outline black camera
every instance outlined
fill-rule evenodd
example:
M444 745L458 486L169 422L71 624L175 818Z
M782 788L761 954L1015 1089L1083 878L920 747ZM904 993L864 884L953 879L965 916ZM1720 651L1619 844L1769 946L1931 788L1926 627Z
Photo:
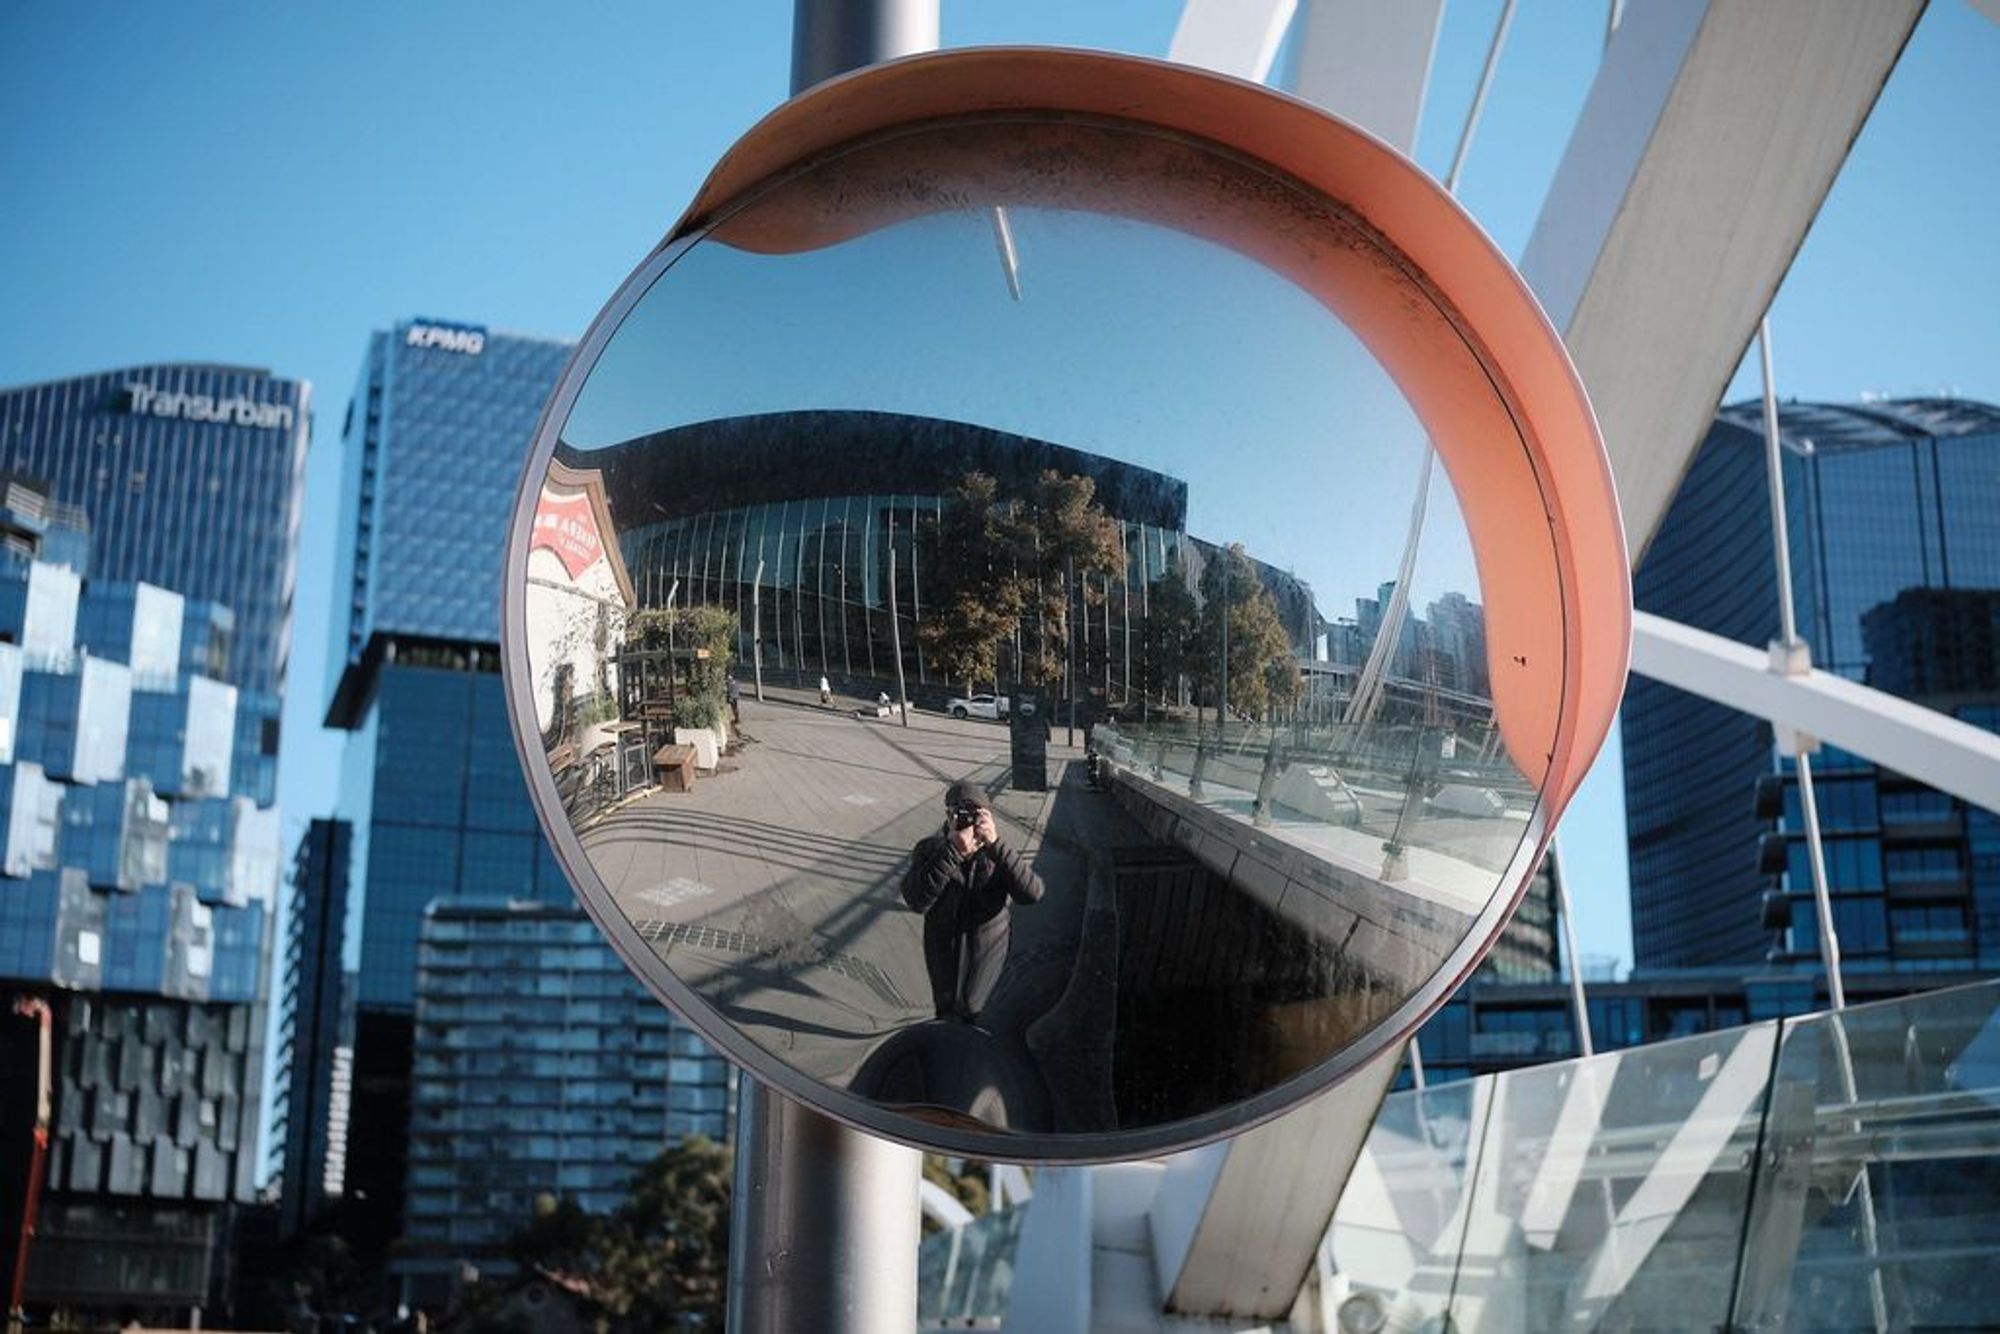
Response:
M951 808L949 812L950 827L957 831L973 827L977 822L981 813L980 808L970 805L959 805Z

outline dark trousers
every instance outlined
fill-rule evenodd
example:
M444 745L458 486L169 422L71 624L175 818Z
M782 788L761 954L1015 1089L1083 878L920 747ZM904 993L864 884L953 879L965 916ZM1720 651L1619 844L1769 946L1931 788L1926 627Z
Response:
M997 985L1010 946L1009 914L1004 910L996 916L965 930L934 912L926 917L924 933L925 956L937 1017L978 1018Z

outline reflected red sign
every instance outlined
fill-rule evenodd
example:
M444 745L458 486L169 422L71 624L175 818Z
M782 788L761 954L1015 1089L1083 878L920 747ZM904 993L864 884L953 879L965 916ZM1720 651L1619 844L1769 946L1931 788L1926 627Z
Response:
M555 496L545 490L536 509L529 549L548 549L556 554L571 579L575 580L603 555L602 543L588 495L583 493Z

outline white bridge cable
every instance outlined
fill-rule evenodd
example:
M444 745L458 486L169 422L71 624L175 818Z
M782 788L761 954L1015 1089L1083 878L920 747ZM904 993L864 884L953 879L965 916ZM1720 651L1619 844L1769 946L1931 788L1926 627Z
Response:
M1427 442L1412 510L1412 518L1396 584L1382 616L1370 654L1356 682L1345 720L1351 723L1369 722L1379 704L1384 682L1408 612L1409 588L1421 539L1436 447ZM1506 0L1490 42L1486 59L1444 183L1446 191L1454 194L1497 69L1518 0Z

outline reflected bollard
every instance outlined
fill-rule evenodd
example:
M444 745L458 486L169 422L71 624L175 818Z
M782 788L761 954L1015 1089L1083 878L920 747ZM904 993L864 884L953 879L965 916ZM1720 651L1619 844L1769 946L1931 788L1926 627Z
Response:
M1274 730L1265 758L1253 807L1253 823L1259 827L1268 827L1272 822L1270 811L1272 791L1278 778L1288 765L1281 734Z

